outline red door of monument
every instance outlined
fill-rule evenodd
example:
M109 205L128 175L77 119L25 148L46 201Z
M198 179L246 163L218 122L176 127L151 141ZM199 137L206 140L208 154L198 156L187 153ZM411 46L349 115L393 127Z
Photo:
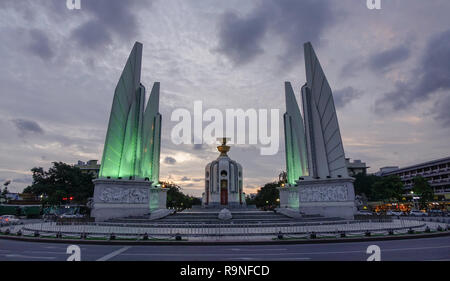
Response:
M221 189L221 205L227 205L228 203L228 198L227 198L228 196L227 189Z
M220 188L221 192L221 205L227 205L228 203L228 190L227 185L228 187L227 180L221 180Z

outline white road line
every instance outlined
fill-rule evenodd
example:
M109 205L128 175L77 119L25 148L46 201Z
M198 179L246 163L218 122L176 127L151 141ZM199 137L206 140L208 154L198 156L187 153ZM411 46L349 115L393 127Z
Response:
M28 256L17 254L7 254L9 255L4 255L5 257L10 258L17 258L34 259L54 259L57 257L40 257L32 256Z
M225 250L238 251L268 251L266 250L275 251L285 251L289 249L283 248L230 248L232 249L227 249Z
M99 261L106 261L118 255L119 255L124 252L130 248L132 247L130 246L126 247L124 247L104 256L96 260Z

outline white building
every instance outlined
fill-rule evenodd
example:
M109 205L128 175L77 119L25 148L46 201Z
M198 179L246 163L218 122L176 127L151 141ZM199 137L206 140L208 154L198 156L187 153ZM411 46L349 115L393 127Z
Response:
M220 153L219 157L215 160L207 164L205 168L205 191L202 195L202 206L205 208L218 208L222 207L233 208L245 207L245 195L243 192L243 181L242 166L228 157L227 153L230 149L230 147L226 145L226 140L224 137L222 145L217 147Z

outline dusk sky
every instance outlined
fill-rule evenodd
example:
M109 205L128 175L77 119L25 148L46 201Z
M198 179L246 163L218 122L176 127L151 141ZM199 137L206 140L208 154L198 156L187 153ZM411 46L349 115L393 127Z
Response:
M219 155L214 145L175 145L169 136L176 123L169 118L176 108L185 108L192 112L194 101L203 101L203 109L216 108L223 112L227 109L279 109L280 148L277 154L269 156L260 155L260 145L232 145L230 157L242 164L244 172L244 193L254 193L263 184L274 180L285 167L284 137L282 115L285 111L284 82L291 81L300 104L300 88L306 81L303 56L303 43L311 41L333 91L346 157L365 161L373 173L383 166L405 166L434 159L450 156L450 0L381 0L382 10L368 10L365 0L265 0L261 1L165 0L81 0L81 10L67 10L66 0L0 0L0 182L11 179L10 192L18 192L31 183L31 168L38 166L48 168L54 160L69 163L101 158L115 87L135 41L143 42L142 81L149 92L154 81L161 82L160 109L162 117L161 179L179 183L185 193L200 196L204 188L204 166Z

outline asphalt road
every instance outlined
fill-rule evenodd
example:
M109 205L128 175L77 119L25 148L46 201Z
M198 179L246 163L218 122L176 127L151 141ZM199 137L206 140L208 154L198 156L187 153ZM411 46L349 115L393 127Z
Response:
M308 244L254 245L242 246L238 245L196 246L186 246L182 245L170 246L139 246L93 245L81 244L81 261L95 261L100 260L123 261L209 261L265 261L272 260L277 261L281 260L304 261L365 261L370 256L366 252L369 245L378 245L381 250L381 260L390 261L409 261L450 260L450 236L444 237L401 240L344 243L322 244ZM5 240L0 239L0 261L65 261L70 256L65 252L70 244L58 244L29 242Z

